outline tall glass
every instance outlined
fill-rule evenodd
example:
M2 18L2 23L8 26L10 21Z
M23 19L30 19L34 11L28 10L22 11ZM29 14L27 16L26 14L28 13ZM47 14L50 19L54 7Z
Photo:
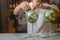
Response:
M30 10L28 13L27 17L28 23L29 21L32 25L32 34L33 32L33 24L36 23L37 19L38 21L38 13L36 11Z

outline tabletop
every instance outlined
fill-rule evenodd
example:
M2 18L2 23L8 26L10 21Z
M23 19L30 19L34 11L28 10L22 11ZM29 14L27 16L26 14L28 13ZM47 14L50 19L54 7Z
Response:
M19 34L21 33L15 34L7 33L5 34L0 34L0 40L60 40L60 34L58 34L55 36L44 38L37 37L25 38L20 37L26 35L24 34Z

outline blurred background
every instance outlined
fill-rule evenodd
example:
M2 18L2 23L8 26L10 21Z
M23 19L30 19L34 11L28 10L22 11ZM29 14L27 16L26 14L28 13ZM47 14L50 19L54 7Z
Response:
M26 1L30 2L32 0L0 0L0 33L8 33L8 23L10 20L9 19L9 15L10 17L11 13L13 13L15 7L19 5L22 1ZM17 29L19 34L20 33L27 33L27 27L25 14L23 13L20 18L20 16L17 18L15 18L20 20L16 20L20 22L20 26L19 24ZM56 19L54 23L57 23L57 27L56 32L60 32L60 14L57 14L56 17ZM49 1L50 3L53 2L57 5L60 10L60 0L43 0L45 1ZM23 21L25 22L22 22Z

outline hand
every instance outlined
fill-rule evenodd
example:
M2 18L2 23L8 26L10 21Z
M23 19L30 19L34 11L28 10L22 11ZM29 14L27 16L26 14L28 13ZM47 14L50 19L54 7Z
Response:
M44 9L50 9L54 8L50 5L45 3L40 6L40 7Z
M25 11L26 11L30 10L30 6L28 2L22 2L20 5L21 8Z
M34 10L38 8L39 8L39 3L38 5L32 4L32 5L31 9Z
M28 2L24 1L26 2L23 2L17 6L14 10L14 15L19 15L19 13L23 13L22 12L30 10L30 6Z

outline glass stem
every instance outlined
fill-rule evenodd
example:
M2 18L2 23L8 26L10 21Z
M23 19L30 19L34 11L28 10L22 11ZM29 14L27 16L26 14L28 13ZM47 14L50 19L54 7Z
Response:
M33 22L32 24L32 34L33 32Z

